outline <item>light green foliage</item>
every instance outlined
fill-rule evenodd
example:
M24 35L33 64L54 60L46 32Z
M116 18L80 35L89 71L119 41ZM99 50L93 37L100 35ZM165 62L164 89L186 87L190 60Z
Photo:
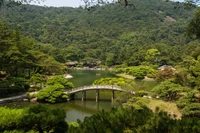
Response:
M66 101L68 97L68 95L64 93L64 86L60 84L56 84L49 86L45 88L40 91L39 92L37 95L38 101L40 101L52 103L64 101Z
M74 85L70 82L63 76L59 75L55 76L54 76L48 79L47 81L47 85L50 85L59 84L63 85L65 89L70 89L74 87Z
M73 133L79 128L79 124L76 122L68 122L68 131L67 132L69 133Z
M102 78L98 80L96 80L92 83L95 85L113 85L122 86L120 87L125 86L127 85L125 84L130 84L134 82L129 79L121 78Z
M159 49L155 49L154 48L147 50L145 58L147 61L153 64L158 62L159 61L158 57L161 53L157 50Z
M135 77L137 78L135 79L143 79L145 75L146 76L151 77L155 77L156 71L156 70L151 67L147 66L135 66L137 67L132 67L129 71L128 73L134 76Z
M79 127L79 124L76 122L70 122L68 123L69 127L71 126L74 127Z
M67 80L67 79L63 77L65 76L57 75L52 77L47 80L47 84L48 86L40 91L39 92L37 95L38 101L53 103L65 101L68 99L68 94L65 94L64 91L68 89L70 89L74 87L72 83Z
M129 74L133 76L137 79L144 79L144 78L146 74L143 68L142 70L140 67L136 67L132 68L129 72Z
M155 77L157 71L153 68L149 66L145 66L141 65L140 66L130 67L122 68L118 68L114 71L117 73L124 73L129 74L135 77L137 78L135 79L144 79L145 76L147 76L151 78Z
M148 95L149 92L148 92L144 90L138 90L135 95L141 97L145 96L143 95Z
M24 133L24 131L18 130L7 130L2 133ZM27 132L30 133L36 133L32 131L33 132Z
M134 107L136 109L143 109L144 105L145 106L150 102L148 98L138 97L133 96L133 97L129 99L126 103L122 104L123 107L127 108Z
M166 80L162 82L152 90L153 95L157 95L158 96L164 100L170 101L175 100L178 98L179 93L185 91L183 90L187 90L185 88L178 84L173 83L173 80L169 79L170 80Z
M10 129L11 130L16 128L20 126L23 113L23 110L21 109L11 109L4 107L0 107L0 132L1 132L7 129L8 130Z

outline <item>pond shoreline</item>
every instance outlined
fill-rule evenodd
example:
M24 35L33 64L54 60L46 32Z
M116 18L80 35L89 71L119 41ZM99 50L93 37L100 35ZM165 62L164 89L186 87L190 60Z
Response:
M69 69L76 70L94 70L103 71L107 70L110 71L114 69L112 68L102 68L96 67L92 68L88 67L72 67Z

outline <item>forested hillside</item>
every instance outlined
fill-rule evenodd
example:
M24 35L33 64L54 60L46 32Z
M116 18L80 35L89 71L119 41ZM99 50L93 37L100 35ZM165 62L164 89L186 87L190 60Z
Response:
M176 8L176 3L157 0L134 0L135 9L131 6L120 5L120 3L110 4L103 6L98 6L86 9L81 8L53 7L43 7L27 5L21 5L10 8L4 7L0 0L0 93L0 98L20 94L26 93L29 100L36 97L38 102L54 103L66 101L71 97L67 91L75 86L65 78L68 69L63 63L70 61L78 61L82 65L87 64L87 66L98 62L105 67L112 67L113 73L118 74L119 78L102 78L94 81L93 85L116 85L125 90L121 95L117 95L113 104L115 108L113 108L110 112L102 111L90 117L85 117L84 121L77 120L77 123L65 122L65 112L60 110L51 110L42 106L35 106L24 109L9 109L5 107L0 108L0 132L8 133L15 132L21 133L28 132L49 132L62 133L69 132L78 133L82 132L101 133L109 132L113 133L130 132L154 133L161 132L170 132L196 133L200 132L199 125L200 121L200 43L198 39L200 36L199 28L200 20L200 9L198 7L194 15L192 10L188 10L180 8ZM155 81L156 85L153 89L149 85L145 85L143 79ZM177 107L175 112L172 105ZM162 108L169 112L163 112ZM100 74L96 72L96 77ZM120 77L131 78L125 79ZM150 107L153 103L154 107Z
M17 27L22 31L25 36L29 36L35 38L38 42L43 43L40 48L44 52L53 56L57 60L61 62L74 61L83 61L94 62L98 60L103 64L108 66L125 64L129 66L134 65L139 65L145 61L144 57L147 50L151 48L157 48L161 53L161 57L159 65L166 64L172 64L175 62L180 61L180 55L184 51L180 51L181 47L188 42L184 37L184 30L193 14L192 10L190 11L182 9L174 9L176 3L157 0L135 0L136 9L134 11L132 7L125 7L119 4L111 4L104 6L97 6L93 9L89 11L82 8L71 8L63 7L59 8L51 7L44 7L25 5L12 8L2 8L0 12L0 19L11 27L13 28ZM174 51L171 56L166 57L167 54Z

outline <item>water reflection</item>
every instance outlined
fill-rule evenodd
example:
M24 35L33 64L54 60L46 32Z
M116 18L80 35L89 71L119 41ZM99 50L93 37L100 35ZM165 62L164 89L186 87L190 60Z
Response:
M83 102L79 101L75 100L77 101L73 101L73 103L71 107L73 107L68 111L66 112L67 116L66 120L69 121L77 121L75 120L80 119L82 122L86 116L92 116L90 115L94 114L103 109L106 111L110 111L111 109L111 102L109 101L101 101L97 102L93 101L85 101Z

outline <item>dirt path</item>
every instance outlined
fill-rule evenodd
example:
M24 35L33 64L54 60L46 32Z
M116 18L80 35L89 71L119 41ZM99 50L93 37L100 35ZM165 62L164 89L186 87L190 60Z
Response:
M24 99L26 96L26 94L21 94L21 95L9 97L7 98L0 98L0 103L8 101L11 101L19 99Z
M134 81L135 77L130 75L124 74L116 74L117 76L129 79L133 79ZM147 81L154 81L154 79L152 78L148 78L146 75L145 78L142 80Z

